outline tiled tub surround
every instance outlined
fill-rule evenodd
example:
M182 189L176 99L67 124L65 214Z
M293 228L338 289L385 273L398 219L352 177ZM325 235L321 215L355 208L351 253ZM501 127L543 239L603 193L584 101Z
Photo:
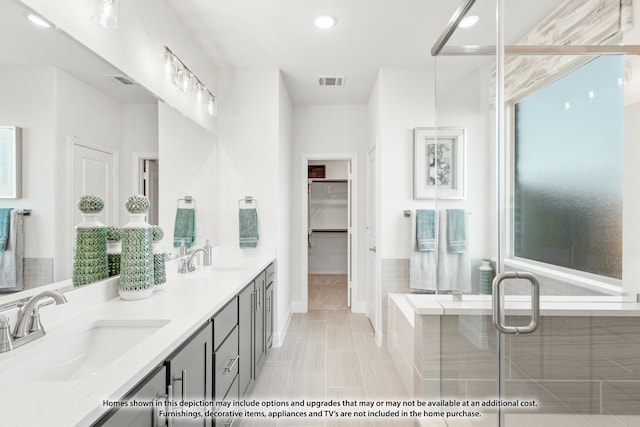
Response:
M10 426L28 426L45 425L58 426L89 425L109 409L102 406L103 400L118 400L177 348L187 338L207 321L275 258L271 250L254 251L251 255L239 255L234 252L233 257L214 259L214 265L241 265L243 269L214 271L208 268L202 268L188 275L178 275L176 262L167 264L167 282L164 290L140 301L124 301L117 297L117 278L112 278L66 293L68 304L46 307L41 310L42 322L47 331L47 335L33 342L0 355L0 399L3 408L1 425ZM30 352L39 353L47 351L47 346L65 339L71 332L103 319L112 320L133 320L160 319L170 321L137 344L134 350L125 353L101 370L94 376L78 380L60 381L25 380L21 375L20 361ZM25 291L20 296L32 296L43 290L65 288L72 284L70 280ZM14 301L17 294L0 295L0 305ZM11 326L15 325L15 310L3 313L10 316Z
M640 312L640 304L620 302L612 297L607 299L590 297L575 298L543 297L541 309L541 326L531 335L506 336L506 396L512 399L535 399L540 406L530 411L519 409L513 416L523 417L527 415L558 414L589 415L588 419L603 415L609 416L605 425L617 426L640 421ZM484 297L465 296L461 302L452 301L449 296L392 295L389 311L389 348L398 370L405 370L401 377L406 381L409 376L406 372L407 366L412 363L411 388L415 396L427 399L448 398L478 400L495 399L497 394L497 376L496 333L492 324L489 301ZM507 323L529 323L522 317L529 303L514 303ZM549 417L550 425L569 425L564 417ZM413 347L414 360L408 363L403 355ZM413 328L409 318L414 312L415 316ZM491 415L484 418L491 426Z

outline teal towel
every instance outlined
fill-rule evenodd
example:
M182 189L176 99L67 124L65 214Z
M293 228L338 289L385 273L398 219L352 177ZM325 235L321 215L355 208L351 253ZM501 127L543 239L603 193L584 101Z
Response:
M183 239L187 248L191 247L194 242L195 236L195 210L186 208L178 208L176 214L174 229L174 239L173 246L178 248L181 244Z
M2 208L0 211L0 251L5 251L7 247L7 243L9 238L10 228L9 223L10 225L10 215L12 208Z
M436 247L435 224L435 210L422 210L420 209L416 211L416 230L417 246L418 252L427 252L434 251Z
M447 245L449 253L464 253L467 248L467 239L465 215L465 211L461 209L447 209Z
M254 207L249 209L239 209L239 245L241 248L245 247L254 248L256 247L259 239L258 230L258 222L257 211Z

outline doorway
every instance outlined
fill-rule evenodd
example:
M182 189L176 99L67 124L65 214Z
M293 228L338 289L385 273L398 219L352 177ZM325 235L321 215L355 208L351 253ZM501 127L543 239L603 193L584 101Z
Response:
M354 227L354 197L352 192L355 156L308 156L303 159L304 186L302 227L304 242L302 255L306 265L303 269L303 299L308 310L337 310L351 308L353 295L355 248Z
M158 213L159 195L158 191L159 173L159 161L157 153L133 153L133 177L134 181L133 186L135 194L140 194L146 196L150 202L150 206L146 219L149 224L154 225L158 225Z

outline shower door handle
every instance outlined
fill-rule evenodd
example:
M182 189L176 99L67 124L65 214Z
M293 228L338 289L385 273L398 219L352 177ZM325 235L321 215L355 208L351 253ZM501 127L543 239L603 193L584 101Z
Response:
M504 334L527 334L532 333L538 328L539 324L540 292L540 285L538 280L533 274L525 272L505 272L497 275L493 281L493 307L492 318L495 328L500 332ZM503 299L500 291L502 282L507 279L524 279L529 281L531 285L531 294L532 298L531 305L531 319L529 324L525 326L511 326L503 323L504 315Z

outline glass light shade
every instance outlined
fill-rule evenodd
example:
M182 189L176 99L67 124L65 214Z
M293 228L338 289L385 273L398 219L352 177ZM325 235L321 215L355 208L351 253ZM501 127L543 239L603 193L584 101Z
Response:
M217 104L215 96L210 94L209 99L207 105L207 111L209 115L214 117L217 116Z
M94 0L94 5L93 12L91 16L92 21L99 26L105 29L118 29L119 11L119 0Z
M177 78L176 85L182 92L186 93L190 93L193 91L194 81L195 80L192 74L188 69L184 68L180 68L177 73Z
M196 82L195 85L195 89L196 101L201 105L204 101L205 97L205 90L204 85L200 82Z
M177 69L173 54L169 51L165 51L163 55L162 64L163 73L169 81L174 82L176 77Z

